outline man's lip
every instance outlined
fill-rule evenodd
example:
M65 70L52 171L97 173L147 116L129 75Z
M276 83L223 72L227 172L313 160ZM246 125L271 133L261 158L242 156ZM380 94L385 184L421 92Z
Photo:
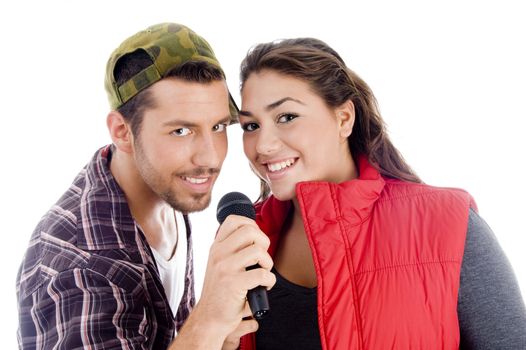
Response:
M194 176L196 177L190 176L179 176L179 177L185 185L194 191L199 192L209 192L213 183L214 176L198 176L200 177ZM201 183L197 182L197 183L189 181L188 178L199 179L205 179L207 180Z
M210 178L213 176L192 176L182 175L184 176L180 176L184 179L189 179L187 178L196 179L205 179L205 180Z

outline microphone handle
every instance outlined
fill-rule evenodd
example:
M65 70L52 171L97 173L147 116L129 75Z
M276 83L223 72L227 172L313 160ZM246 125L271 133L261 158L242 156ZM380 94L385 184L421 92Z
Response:
M262 319L268 312L270 308L269 309L269 304L267 292L266 288L263 286L258 286L258 287L251 289L247 292L247 299L254 318L258 320ZM258 264L247 267L247 270L250 270L261 267Z

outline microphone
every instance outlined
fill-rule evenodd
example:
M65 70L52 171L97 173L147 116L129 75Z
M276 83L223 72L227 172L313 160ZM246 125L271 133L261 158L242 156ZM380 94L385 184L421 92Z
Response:
M216 216L220 226L229 215L237 215L246 217L255 220L256 216L255 210L252 203L248 197L242 193L238 192L230 192L222 197L218 204ZM250 308L255 319L260 320L267 314L270 308L266 288L262 286L259 286L248 291L247 296ZM247 271L253 269L260 267L258 264L247 267Z

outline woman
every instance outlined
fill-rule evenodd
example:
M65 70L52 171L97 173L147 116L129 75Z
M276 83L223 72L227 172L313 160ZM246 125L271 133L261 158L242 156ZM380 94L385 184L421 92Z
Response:
M241 339L241 349L451 349L464 348L513 349L526 348L526 312L513 272L490 230L477 214L475 204L469 194L462 190L431 187L422 183L389 140L373 94L367 84L348 68L340 56L322 41L306 38L261 44L252 49L241 64L242 109L240 115L245 153L253 169L262 181L262 191L256 207L258 224L271 240L270 253L273 257L277 283L269 293L271 312L260 323L258 332Z

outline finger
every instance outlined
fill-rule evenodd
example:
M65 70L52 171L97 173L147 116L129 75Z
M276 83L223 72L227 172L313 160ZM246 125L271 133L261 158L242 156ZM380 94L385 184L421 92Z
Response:
M241 248L251 245L256 245L267 251L270 245L270 239L261 231L257 225L243 225L239 227L221 242L226 245Z
M255 221L249 218L237 215L229 215L221 225L217 233L216 237L216 241L220 242L227 238L229 235L240 227L244 225L249 225L257 227Z
M222 350L234 350L239 348L240 342L240 338L246 334L256 332L259 326L256 320L252 319L250 320L245 320L241 321L237 328L226 338L223 345Z
M275 275L271 272L262 268L256 268L258 269L248 270L243 272L239 274L234 278L232 282L239 288L244 291L246 296L247 291L254 288L258 286L263 286L270 290L273 287L276 281Z
M243 319L247 318L251 318L252 316L252 312L250 308L250 306L248 302L245 302L244 308L242 314Z
M210 249L210 253L217 259L222 259L235 254L246 247L253 246L259 247L266 252L270 245L270 240L257 226L249 225L243 225L230 234L221 241L215 240Z
M227 264L231 264L231 266L237 266L238 271L240 271L258 264L262 268L267 270L271 270L273 266L273 261L267 251L255 245L251 245L226 258L225 261Z
M228 339L235 339L239 340L239 338L249 333L251 333L256 332L259 327L259 326L258 322L254 319L250 319L248 320L242 320L238 326L227 338Z

